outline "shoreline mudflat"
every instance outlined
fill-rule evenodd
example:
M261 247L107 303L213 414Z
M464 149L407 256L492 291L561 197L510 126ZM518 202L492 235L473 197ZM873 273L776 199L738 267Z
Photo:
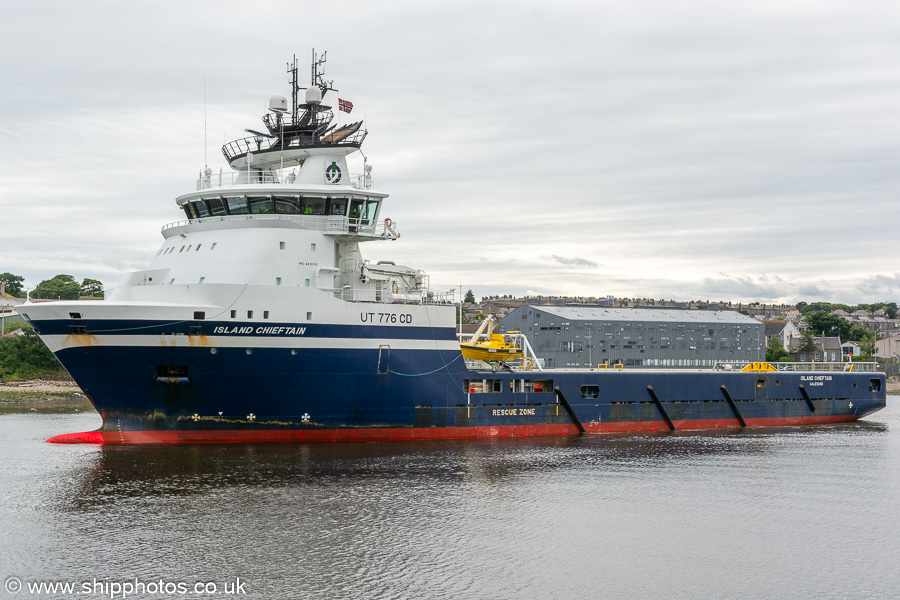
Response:
M77 384L70 379L63 379L57 380L36 378L22 381L0 382L0 401L29 401L37 399L65 399L85 395Z

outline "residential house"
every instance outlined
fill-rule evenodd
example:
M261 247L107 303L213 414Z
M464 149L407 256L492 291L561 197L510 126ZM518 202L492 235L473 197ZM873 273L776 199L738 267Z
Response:
M768 348L770 337L777 336L781 341L782 347L789 351L795 340L799 340L802 336L802 334L796 325L790 321L766 321L766 344Z
M843 359L843 354L842 345L839 337L825 336L827 337L815 336L812 338L814 347L811 351L801 351L800 348L803 342L801 335L792 339L792 346L786 348L789 352L793 361L797 362L841 362Z
M848 360L854 356L860 356L861 354L860 346L858 342L850 341L841 343L842 355Z

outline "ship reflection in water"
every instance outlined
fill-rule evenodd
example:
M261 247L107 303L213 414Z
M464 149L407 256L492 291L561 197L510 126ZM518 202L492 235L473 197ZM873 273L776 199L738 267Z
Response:
M172 581L246 581L246 597L399 598L460 598L701 597L885 597L900 589L898 571L900 524L893 504L900 491L900 412L890 400L887 409L865 421L819 427L608 437L573 437L463 442L145 446L58 446L41 442L55 430L90 429L96 415L0 414L3 489L0 543L4 578L71 580L161 578Z

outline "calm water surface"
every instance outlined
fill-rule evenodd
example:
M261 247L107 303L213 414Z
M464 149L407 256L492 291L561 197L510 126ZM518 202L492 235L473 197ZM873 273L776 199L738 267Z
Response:
M862 422L833 426L733 432L467 442L128 447L45 444L50 435L97 428L100 418L69 403L23 411L0 407L0 581L13 576L26 587L14 594L0 588L0 598L76 597L72 594L30 594L27 585L43 581L95 586L77 598L124 597L109 586L114 582L161 582L191 585L190 593L128 593L127 598L226 598L226 586L243 598L489 598L493 600L547 598L900 598L900 397L889 397L888 408ZM194 592L197 581L211 586Z

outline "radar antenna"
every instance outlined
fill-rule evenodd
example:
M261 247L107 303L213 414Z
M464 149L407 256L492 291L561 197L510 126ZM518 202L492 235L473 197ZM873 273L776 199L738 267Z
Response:
M293 62L287 64L287 72L291 74L292 104L292 110L291 114L292 118L292 124L296 124L298 117L298 99L299 89L297 59L295 54L293 57Z
M324 76L324 65L327 59L327 51L323 52L321 56L317 57L314 48L312 52L311 77L311 86L315 86L319 88L323 98L327 91L334 90L333 86L333 80L326 80ZM298 76L298 65L295 53L292 63L287 63L287 71L291 76L290 80L292 95L291 123L295 124L299 123L300 116L299 111L300 106L299 97L299 91L307 88L300 88ZM316 111L313 107L310 111L314 114Z
M324 68L318 68L326 63L327 51L323 52L319 59L316 58L315 50L313 48L312 55L313 53L311 70L312 72L311 84L318 86L324 96L327 90L332 89L333 80L327 82L324 78Z

